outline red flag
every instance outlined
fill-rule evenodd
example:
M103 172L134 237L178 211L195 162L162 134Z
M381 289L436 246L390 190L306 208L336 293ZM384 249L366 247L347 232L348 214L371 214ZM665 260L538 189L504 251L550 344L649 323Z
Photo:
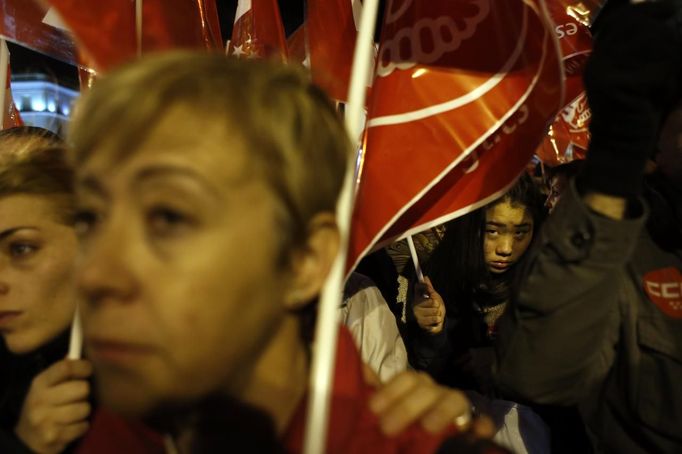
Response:
M364 162L354 212L348 264L353 264L370 249L411 233L421 231L473 210L503 193L528 162L560 105L562 97L562 85L557 44L540 0L495 2L488 0L439 1L435 0L406 0L389 3L386 10L366 134Z
M137 41L136 0L108 0L104 2L93 2L89 0L47 0L57 11L72 31L88 58L100 70L105 70L131 59L138 54ZM149 52L177 48L221 49L222 44L215 0L144 0L141 26L142 34L141 38L142 52Z
M309 0L307 11L307 29L309 46L311 69L314 82L324 89L330 97L339 100L346 100L353 60L355 43L357 36L357 26L362 6L360 0Z
M228 50L228 54L238 57L276 57L287 60L287 48L283 25L281 19L277 0L239 0L237 8L231 41Z
M287 44L288 58L290 63L297 63L309 67L309 60L306 47L306 29L305 25L302 25L294 31L287 39Z
M5 72L1 75L0 80L4 79L4 86L2 96L1 95L2 101L0 105L2 109L0 125L0 129L4 129L23 125L21 118L13 100L11 89L11 71L9 61L9 51L4 40L0 38L0 70Z
M592 49L592 36L589 28L604 1L586 0L577 2L573 0L552 0L548 5L548 9L555 26L555 31L561 47L566 89L566 104L552 124L545 139L535 152L545 165L555 166L577 159L584 159L590 138L588 128L591 115L583 87L582 76L585 64Z
M12 41L39 52L68 63L77 64L77 55L72 38L65 30L61 29L60 25L53 15L53 11L36 3L32 0L1 0L0 5L0 35Z

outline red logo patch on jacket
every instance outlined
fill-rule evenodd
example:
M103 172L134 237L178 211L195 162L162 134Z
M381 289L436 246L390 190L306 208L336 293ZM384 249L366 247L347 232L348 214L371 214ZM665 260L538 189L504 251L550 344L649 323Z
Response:
M652 302L664 313L668 316L677 319L682 318L682 273L676 268L670 267L662 269L651 271L644 276L644 289Z

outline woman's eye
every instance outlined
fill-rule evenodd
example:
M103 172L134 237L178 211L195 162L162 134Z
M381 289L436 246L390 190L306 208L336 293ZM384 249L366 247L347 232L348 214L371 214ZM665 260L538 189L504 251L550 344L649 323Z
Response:
M170 235L180 233L191 224L190 218L178 210L167 207L155 207L148 212L147 219L148 224L151 230L154 234L165 235Z
M93 211L89 210L78 210L74 218L74 227L77 235L82 236L87 234L92 231L95 227L97 223L99 218L97 214Z
M490 235L494 235L498 233L496 230L488 229L486 229L486 234Z
M24 258L31 255L37 251L38 247L34 245L28 243L20 242L14 242L9 245L9 251L11 256L15 258Z

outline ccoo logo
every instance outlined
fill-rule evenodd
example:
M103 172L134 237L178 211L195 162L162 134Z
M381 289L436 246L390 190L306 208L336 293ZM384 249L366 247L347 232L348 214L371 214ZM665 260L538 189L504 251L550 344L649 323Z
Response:
M644 289L652 302L665 314L670 317L677 319L682 318L682 273L676 268L670 267L649 272L644 276L643 280Z

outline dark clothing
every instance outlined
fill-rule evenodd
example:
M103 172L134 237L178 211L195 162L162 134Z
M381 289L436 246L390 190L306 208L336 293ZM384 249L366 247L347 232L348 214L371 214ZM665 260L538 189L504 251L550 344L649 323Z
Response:
M415 369L425 371L441 384L455 388L475 390L489 397L494 397L492 375L492 366L494 362L494 351L493 347L494 333L486 322L484 311L476 305L469 316L464 317L447 307L446 316L442 332L435 334L429 333L418 326L411 309L409 313L412 317L408 318L409 334L408 346L410 362Z
M631 218L619 221L608 219L589 210L572 184L541 231L537 247L532 250L517 296L500 325L498 380L501 388L521 399L543 404L578 405L591 433L596 451L618 453L681 453L682 449L682 252L679 248L664 249L644 227L646 215L641 207ZM677 198L669 204L668 216L673 216L682 199ZM676 235L680 235L678 221Z
M69 333L67 331L37 351L26 355L14 355L7 351L5 344L0 342L0 368L2 372L0 376L0 452L5 453L21 454L32 452L14 435L14 429L17 423L25 399L32 382L33 378L51 365L65 356L67 351Z

